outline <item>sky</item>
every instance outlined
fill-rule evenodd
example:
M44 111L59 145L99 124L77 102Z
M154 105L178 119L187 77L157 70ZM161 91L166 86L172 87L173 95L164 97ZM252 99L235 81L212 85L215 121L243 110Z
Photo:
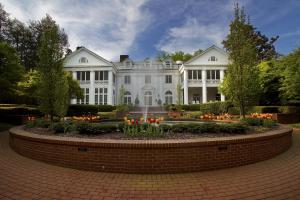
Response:
M260 31L269 37L274 36L280 36L275 46L277 51L282 54L286 54L300 46L300 0L0 0L7 12L14 18L26 23L30 20L40 20L48 13L68 35L71 50L75 50L77 46L84 46L108 60L114 61L118 59L120 54L128 54L134 60L140 60L150 57L155 57L160 50L170 52L181 51L192 53L198 49L206 49L212 45L216 45L222 48L221 42L225 39L229 29L229 25L233 18L233 11L235 2L245 7L246 12L250 17L251 23Z

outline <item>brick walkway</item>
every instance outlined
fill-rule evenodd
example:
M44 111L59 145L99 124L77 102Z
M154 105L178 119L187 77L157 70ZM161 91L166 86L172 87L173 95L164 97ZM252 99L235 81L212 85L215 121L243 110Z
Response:
M224 200L229 199L291 199L295 200L300 199L300 130L294 132L292 149L270 160L246 166L235 168L195 173L181 174L157 175L140 175L101 173L76 170L54 166L43 163L20 156L11 150L8 145L8 132L0 132L0 199L18 199L22 200L31 199L173 199L220 199Z

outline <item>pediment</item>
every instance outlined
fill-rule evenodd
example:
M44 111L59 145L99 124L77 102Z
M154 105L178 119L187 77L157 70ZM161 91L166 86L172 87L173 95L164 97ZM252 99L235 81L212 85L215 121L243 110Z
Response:
M113 66L113 64L100 56L97 54L83 47L81 49L77 50L66 57L65 62L65 67L88 66ZM82 60L86 60L86 62L79 62ZM81 59L84 58L86 59Z
M212 46L200 54L192 58L183 65L188 65L228 65L229 61L228 62L228 57L227 53L223 50L215 46Z

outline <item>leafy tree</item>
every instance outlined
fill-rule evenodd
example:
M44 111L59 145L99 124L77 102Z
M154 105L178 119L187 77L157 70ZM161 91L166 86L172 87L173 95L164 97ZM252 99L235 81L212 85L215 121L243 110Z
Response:
M234 104L240 108L240 115L245 117L245 107L254 103L257 102L260 93L259 74L259 70L257 66L259 62L258 53L256 46L254 42L253 34L254 30L253 26L249 22L246 22L246 17L243 7L241 10L236 3L235 12L235 16L234 20L230 23L230 32L226 39L223 43L225 48L229 54L230 63L228 67L227 73L223 82L220 89Z
M262 90L262 93L259 102L260 105L279 105L281 104L280 93L281 81L282 77L280 68L278 67L278 63L275 59L270 61L265 61L259 64L260 75L260 82Z
M201 49L197 49L199 50L195 51L193 55L189 54L190 53L185 53L182 51L178 51L173 53L169 53L165 51L162 51L157 54L157 60L162 61L163 61L170 58L174 61L183 61L185 62L192 58L192 57L200 54L204 51Z
M193 56L195 56L199 55L204 51L202 49L198 49L198 50L194 52Z
M10 98L16 95L18 87L17 88L17 83L21 80L24 72L24 69L20 62L19 58L15 49L10 46L9 44L2 42L0 44L0 92L1 90L0 97L0 101L2 102L9 101Z
M67 78L64 76L63 65L64 45L62 45L62 38L59 31L59 26L52 19L48 14L46 17L42 19L41 23L43 27L43 31L38 51L39 59L39 65L38 70L40 74L40 78L38 90L38 97L41 111L50 116L51 121L53 120L53 116L56 115L62 117L65 115L70 101L68 92L69 88Z
M282 58L279 62L280 67L283 72L283 74L282 85L280 89L282 92L282 96L285 101L293 101L300 102L300 47L293 52L286 56Z
M69 88L68 93L69 95L69 99L76 98L83 98L84 96L82 88L80 86L79 82L76 80L74 80L71 74L67 72L65 72L64 75L66 77L68 84Z
M156 55L157 60L162 62L163 61L167 59L171 58L171 57L170 53L169 53L165 51L160 51L159 53L158 51L157 57Z

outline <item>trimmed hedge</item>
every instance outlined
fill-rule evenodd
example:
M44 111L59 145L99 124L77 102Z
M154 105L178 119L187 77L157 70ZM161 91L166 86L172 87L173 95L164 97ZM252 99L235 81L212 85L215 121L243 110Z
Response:
M85 134L90 135L101 134L106 133L115 132L119 130L119 126L114 124L104 124L94 123L90 123L82 122L84 123L79 123L77 126L77 130L78 130L80 134Z
M226 133L236 133L234 134L241 133L245 133L248 129L249 128L245 125L241 124L237 124L217 123L189 123L185 124L183 123L179 123L169 127L166 125L163 126L163 129L166 130L176 133L182 133L186 132L195 134L208 133L221 133L219 132Z
M116 106L108 105L70 105L67 114L69 116L78 116L90 114L95 115L97 115L98 112L111 112L116 109Z
M277 125L277 122L271 119L267 119L253 118L243 118L245 119L241 119L240 121L245 123L249 125L250 126L258 126L269 127L269 128Z
M212 113L218 115L222 113L227 113L229 108L232 107L232 103L227 101L222 102L220 101L214 101L216 102L211 102L203 104L200 104L199 108L201 112L206 113Z
M296 113L300 113L300 107L294 106L249 106L251 107L246 107L246 114L255 113L283 113L287 114ZM230 107L228 111L229 114L235 115L239 115L239 108L237 107Z

